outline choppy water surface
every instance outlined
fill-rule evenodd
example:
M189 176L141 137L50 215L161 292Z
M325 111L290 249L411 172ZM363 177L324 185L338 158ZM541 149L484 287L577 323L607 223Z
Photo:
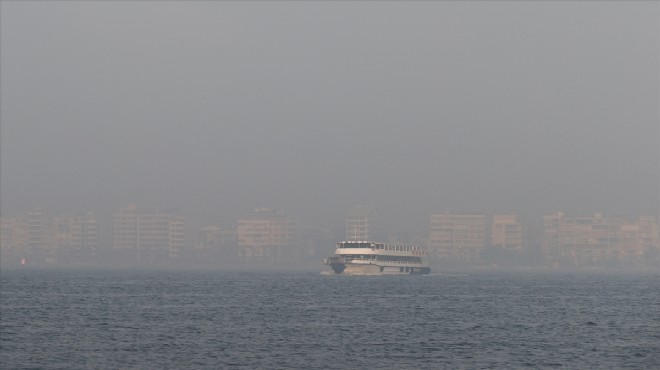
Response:
M490 273L422 276L380 277L323 276L315 273L162 272L93 271L75 272L39 271L18 271L2 273L1 297L0 365L4 368L296 368L560 368L660 368L660 274L639 275Z

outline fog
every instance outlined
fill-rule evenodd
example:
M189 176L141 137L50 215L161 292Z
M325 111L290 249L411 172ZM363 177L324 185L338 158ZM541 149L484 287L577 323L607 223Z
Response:
M309 225L343 225L347 209L356 204L369 205L393 226L426 228L429 214L449 211L490 213L515 211L537 221L544 213L660 215L660 7L656 2L356 2L1 2L1 132L0 201L2 213L21 212L36 206L60 211L110 214L132 202L141 206L179 208L194 225L229 224L256 207L280 209Z

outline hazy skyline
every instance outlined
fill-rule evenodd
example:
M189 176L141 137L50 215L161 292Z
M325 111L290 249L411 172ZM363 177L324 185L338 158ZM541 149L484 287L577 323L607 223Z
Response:
M406 224L426 222L429 214L449 211L495 213L513 210L535 217L560 210L576 214L660 214L660 4L653 2L382 2L137 2L34 2L1 2L0 43L1 134L0 199L3 212L36 206L73 211L114 211L134 202L143 207L175 207L208 223L232 222L241 214L261 206L280 208L308 223L343 223L348 208L359 203L371 206L391 221Z

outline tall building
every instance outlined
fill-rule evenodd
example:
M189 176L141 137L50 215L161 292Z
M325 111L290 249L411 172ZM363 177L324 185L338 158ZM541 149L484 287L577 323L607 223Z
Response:
M244 262L272 263L279 263L294 262L298 256L296 256L296 246L297 242L296 229L294 221L283 213L274 211L267 208L258 208L252 213L244 215L238 222L237 237L239 255Z
M475 262L480 260L481 252L485 249L487 240L487 216L479 214L474 215L466 214L436 214L430 216L429 249L431 255L441 259L450 257L459 259L466 262Z
M135 261L143 263L154 263L158 264L168 262L179 257L184 247L184 217L178 211L154 209L140 210L134 205L130 205L121 210L113 216L113 248L121 257L125 261Z
M350 209L346 219L346 241L366 241L370 240L370 224L372 221L372 212L367 206L357 206Z
M516 214L501 214L491 216L490 239L490 245L496 247L511 251L521 251L523 248L523 228Z

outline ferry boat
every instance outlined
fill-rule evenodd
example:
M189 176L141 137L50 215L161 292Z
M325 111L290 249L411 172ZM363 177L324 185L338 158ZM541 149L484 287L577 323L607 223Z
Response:
M337 244L335 255L324 259L324 264L331 266L335 274L354 275L424 275L430 273L428 258L426 251L414 245L394 244L389 244L367 241L342 241Z

